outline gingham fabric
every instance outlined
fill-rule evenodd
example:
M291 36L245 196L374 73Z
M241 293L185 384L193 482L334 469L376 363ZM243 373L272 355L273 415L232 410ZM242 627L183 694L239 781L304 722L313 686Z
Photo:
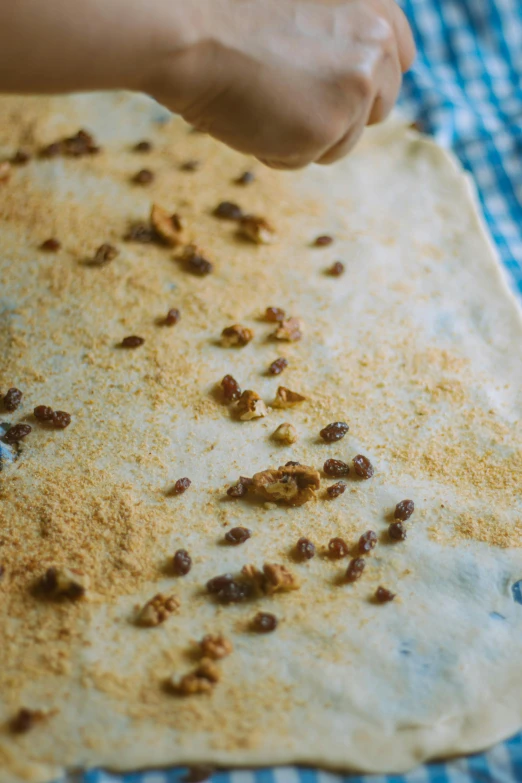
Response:
M415 66L405 79L402 102L409 114L442 145L453 149L474 177L489 228L515 286L522 295L522 0L403 0L402 5L412 25L418 48L418 56ZM443 763L428 764L404 776L343 776L309 769L285 767L255 771L218 772L212 776L212 783L519 783L522 779L522 733L486 753ZM76 780L80 783L176 783L182 780L186 770L175 769L123 775L111 775L102 771L91 771Z

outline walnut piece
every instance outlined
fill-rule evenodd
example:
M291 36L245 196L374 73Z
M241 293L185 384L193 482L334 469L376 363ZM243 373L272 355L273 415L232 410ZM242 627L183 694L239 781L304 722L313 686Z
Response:
M250 328L237 324L232 325L232 326L224 328L221 335L221 342L224 347L242 347L248 344L253 339L254 335L253 331Z
M191 672L181 677L179 680L172 676L169 682L170 686L180 695L192 695L202 693L209 693L217 682L221 679L221 672L214 662L209 658L203 658L197 667Z
M276 397L272 405L277 408L288 408L306 400L306 397L283 386L279 386L277 390Z
M161 239L170 246L174 247L182 244L185 240L185 229L184 224L180 216L176 213L170 214L164 209L158 205L153 204L151 210L150 219L152 226Z
M0 162L0 183L8 181L11 175L12 169L11 165L8 161Z
M236 406L240 420L247 421L257 418L265 417L268 413L266 405L257 393L251 390L245 390L242 394Z
M170 615L178 610L180 606L179 599L174 595L165 595L159 592L143 606L139 612L136 621L138 625L145 627L155 627L164 622Z
M221 634L208 634L203 637L199 644L202 653L205 658L216 660L226 657L233 651L233 645L228 639Z
M261 217L252 215L246 215L241 218L239 225L239 230L242 235L257 244L271 244L275 239L275 231L271 224L265 219Z
M298 589L300 585L298 580L294 574L283 565L266 563L263 567L263 571L265 579L264 590L267 595L271 595L277 592L286 592Z
M89 576L75 569L56 567L52 567L47 569L40 582L40 586L43 592L51 597L60 598L67 598L71 600L77 600L83 597L88 589L90 584Z
M278 426L274 432L272 437L277 441L283 444L289 445L295 443L298 438L297 430L291 423L285 422Z
M298 318L292 317L283 321L282 321L276 330L272 333L272 337L278 340L292 342L300 340L302 336L303 330L302 321Z
M315 491L320 487L320 476L318 471L311 467L300 465L290 465L274 469L270 469L254 474L249 491L268 501L280 501L296 506L302 505L315 497Z

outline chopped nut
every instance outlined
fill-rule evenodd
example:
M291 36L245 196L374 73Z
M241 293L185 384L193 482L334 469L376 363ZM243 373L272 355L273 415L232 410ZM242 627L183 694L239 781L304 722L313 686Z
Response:
M43 710L32 710L25 708L21 708L15 716L11 720L9 724L10 729L12 732L17 734L26 733L33 728L35 724L44 720L48 716Z
M264 499L271 501L281 501L293 505L301 505L315 497L315 491L320 487L320 477L318 471L311 467L300 465L289 465L275 469L271 469L257 473L253 476L250 490Z
M87 262L89 266L104 266L115 258L116 258L119 252L115 247L107 243L104 243L97 249L93 258Z
M253 331L250 328L237 324L232 325L232 326L224 328L221 335L221 344L225 347L242 347L248 344L253 339L254 335Z
M170 494L178 495L184 493L191 485L191 480L187 477L182 477L176 481L172 489Z
M145 342L144 338L135 335L131 335L124 338L121 342L121 347L128 349L129 348L133 349L142 346Z
M274 439L283 444L288 445L292 444L296 442L298 438L297 429L290 423L283 423L277 427L272 436Z
M277 408L288 408L306 400L306 397L283 386L279 386L277 390L276 397L272 405Z
M286 592L298 589L300 585L298 580L294 574L283 565L266 563L263 567L264 581L263 589L267 595L271 595L277 592Z
M13 444L18 443L28 435L32 431L32 427L27 424L17 424L10 427L5 433L1 439L5 443L9 445Z
M248 528L242 527L235 527L225 533L225 541L233 545L238 545L243 543L248 540L251 536L251 532Z
M263 633L268 633L273 631L277 628L278 622L277 618L272 613L258 612L251 622L252 630Z
M221 634L213 635L208 633L199 643L201 651L204 657L215 660L221 659L231 654L233 650L233 645L228 639Z
M12 169L11 165L8 161L0 162L0 183L6 182L10 179Z
M279 323L284 321L286 317L285 311L280 308L276 307L267 307L265 311L265 320L269 322L275 323Z
M6 393L3 398L3 406L7 411L12 412L18 408L21 403L23 395L19 389L12 387Z
M132 182L136 184L143 185L150 184L154 180L155 176L151 170L147 169L142 169L135 174L132 178Z
M357 455L353 460L354 469L356 474L361 478L366 480L371 478L374 474L374 469L369 459L362 455Z
M269 244L273 242L275 238L275 230L267 220L261 217L250 215L244 215L240 221L239 228L241 235L257 244Z
M137 624L144 627L155 627L165 622L170 615L178 611L180 604L179 599L173 595L165 595L159 592L141 608L136 620Z
M336 261L327 269L327 273L331 276L338 277L344 273L345 269L344 264L340 261Z
M53 237L46 240L40 245L40 249L41 249L47 252L57 252L61 247L60 241Z
M241 219L243 215L241 208L236 204L232 202L227 201L223 201L216 207L213 214L217 217L228 220L237 221Z
M71 600L77 600L84 597L90 585L90 580L88 576L82 572L75 569L52 567L47 569L40 581L39 585L42 592L54 598L67 598Z
M188 272L198 276L205 276L213 271L213 264L204 257L203 251L193 244L189 244L184 249L180 257L181 262L186 266Z
M379 585L375 593L375 598L376 602L380 603L384 603L388 602L393 601L396 595L389 590Z
M239 385L235 379L230 375L225 375L222 380L220 385L223 391L223 395L226 402L233 402L239 400L241 396L241 390Z
M320 235L314 240L313 245L316 247L322 247L327 246L333 243L333 237L329 235Z
M200 677L193 673L182 676L179 680L172 678L170 682L171 687L178 693L185 696L211 692L213 688L213 684L208 679Z
M168 245L174 247L182 244L185 240L185 230L183 222L180 216L176 213L172 214L155 203L152 207L150 217L151 225L159 237Z
M272 337L277 340L293 342L300 340L302 338L303 328L302 321L298 318L292 317L283 321L282 321L277 329L272 333Z
M319 434L324 441L329 442L334 442L343 438L349 430L348 424L344 422L334 422L321 429Z
M415 508L414 501L407 499L399 502L396 506L394 514L394 518L401 521L405 521L409 519L413 513Z
M239 418L243 421L248 421L257 418L265 417L268 413L268 410L265 404L256 392L249 390L245 390L242 394L237 404L237 410L239 414Z

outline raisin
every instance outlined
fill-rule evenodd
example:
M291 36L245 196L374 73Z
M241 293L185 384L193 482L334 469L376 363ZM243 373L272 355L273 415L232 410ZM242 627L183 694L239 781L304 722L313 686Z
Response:
M17 409L20 404L22 400L23 394L18 388L12 387L6 393L3 398L3 403L4 407L7 411L12 412Z
M361 577L364 570L366 564L363 558L357 557L359 558L353 558L348 565L346 572L346 577L347 581L352 582L356 581Z
M232 202L227 201L223 201L216 207L213 214L217 217L224 219L235 221L240 220L243 215L241 208L236 204Z
M280 308L276 307L267 307L265 311L265 320L269 322L281 322L286 319L286 315L285 311Z
M288 366L288 361L285 357L280 357L273 361L269 367L269 373L273 375L278 375L282 373L284 369Z
M147 169L142 169L135 174L132 178L132 181L136 184L144 185L149 184L154 180L155 176L151 170Z
M172 492L172 494L182 494L191 486L191 481L188 477L184 477L177 480L174 485Z
M175 308L171 308L167 313L164 319L163 323L167 326L172 326L178 323L180 319L181 315L179 309Z
M243 543L248 540L251 536L251 531L244 527L235 527L228 531L227 532L224 537L226 542L234 545L238 545Z
M10 728L13 733L27 733L34 725L35 721L33 712L25 708L21 708L15 716L10 720Z
M303 559L309 560L313 558L315 554L315 546L308 538L302 537L298 540L296 547L296 551L299 556Z
M344 557L349 554L349 549L348 545L342 538L338 537L333 537L329 542L328 546L329 554L333 557L339 559Z
M48 145L43 148L40 153L42 157L49 158L55 157L61 154L63 150L63 146L61 142L55 142Z
M250 590L248 586L232 580L218 592L218 598L224 603L237 603L248 598L250 594Z
M344 422L333 422L322 429L319 434L324 441L329 442L334 442L339 440L343 438L349 430L349 426Z
M231 402L239 400L241 396L241 389L239 385L235 379L230 375L225 375L221 381L221 385L223 392L224 397L227 402Z
M315 247L322 247L327 246L333 243L333 237L329 235L321 235L315 238L314 243L313 243Z
M249 184L255 180L255 175L249 171L244 171L235 181L236 184L243 185Z
M48 406L44 405L39 406L35 407L33 412L36 419L43 421L49 421L53 418L54 412L52 408Z
M289 461L285 463L285 467L291 467L300 466L300 463L296 461Z
M339 277L344 273L345 269L344 264L340 261L336 261L328 268L327 272L330 276Z
M11 159L11 164L16 165L25 165L31 158L31 154L25 149L21 148L15 153Z
M135 152L143 153L147 153L151 151L152 149L152 143L147 140L143 140L139 142L133 148Z
M139 347L144 344L145 340L141 336L132 335L124 338L121 343L121 347L126 348L135 348Z
M50 420L51 420L53 426L58 429L64 429L70 425L71 421L71 415L67 412L57 410L59 411L54 411Z
M345 476L349 474L349 465L341 460L333 459L329 459L324 462L323 469L324 473L328 476L334 477L338 477Z
M396 506L394 514L394 518L401 521L405 521L409 519L413 513L415 508L414 502L410 499L406 499L399 502Z
M143 243L151 243L157 240L157 235L153 228L146 224L142 223L138 223L131 226L124 238L127 241Z
M346 489L346 486L345 482L340 481L328 487L326 491L329 498L333 499L344 493Z
M357 476L366 480L371 478L374 474L374 469L371 463L368 458L362 455L357 455L353 460L354 469Z
M199 276L205 276L211 273L213 269L213 264L199 254L195 253L186 259L187 270L193 274Z
M93 258L89 261L89 265L94 266L103 266L107 264L115 258L116 258L119 252L115 247L108 243L103 243L96 251Z
M32 427L27 424L18 424L9 428L2 438L3 442L7 444L16 444L28 435L32 431Z
M274 631L277 628L278 622L277 618L271 613L260 612L252 619L252 629L258 632L265 633Z
M227 585L234 582L232 575L228 573L213 578L207 582L206 587L208 593L213 594L217 594L221 592Z
M389 525L388 532L391 539L395 541L402 541L406 539L407 535L406 530L402 522L398 521Z
M175 574L179 576L183 576L189 573L191 569L192 565L192 560L190 556L187 551L183 549L178 549L175 553L173 557L173 569Z
M358 549L361 554L367 554L376 547L377 541L377 534L373 531L369 530L360 537L358 545Z
M240 497L244 496L247 492L247 486L242 482L240 481L227 489L227 495L234 498Z
M40 250L41 249L47 252L57 252L61 247L60 241L53 237L51 237L43 242L40 246Z
M181 779L182 783L203 783L203 781L209 780L212 776L214 769L210 767L202 766L195 766L189 768L186 775Z
M397 596L385 587L379 586L375 593L375 600L379 603L384 603L392 601Z
M190 172L194 172L198 170L200 166L200 160L191 159L186 161L180 165L180 170Z

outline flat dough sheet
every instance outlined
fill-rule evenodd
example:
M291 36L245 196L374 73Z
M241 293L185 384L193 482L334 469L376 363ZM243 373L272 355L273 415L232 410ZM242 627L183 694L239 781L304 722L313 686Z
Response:
M505 738L522 726L522 532L521 499L522 321L483 226L468 179L449 155L396 120L369 132L354 154L339 165L293 173L273 173L196 133L144 97L120 94L1 100L0 159L23 145L33 149L86 126L104 147L101 155L78 159L34 159L0 186L0 377L3 391L15 385L24 391L23 406L3 420L32 422L33 431L0 476L0 560L6 571L0 585L0 782L50 781L67 768L102 766L124 770L196 762L228 766L297 763L384 773L402 772L429 758L472 752ZM345 495L328 502L325 477L316 499L296 508L228 499L225 489L239 477L295 460L320 469L327 457L351 461L359 452L371 458L376 474L368 482L349 477ZM213 275L190 276L168 248L123 242L129 223L147 219L152 201L185 216L190 236L216 265ZM230 606L217 605L203 590L209 577L266 562L285 564L300 578L300 590ZM197 639L220 631L231 640L235 651L219 664L223 677L210 694L181 698L164 689L164 680L192 669ZM299 405L250 422L238 421L214 389L226 372L271 404L279 382L307 398ZM85 601L56 603L39 600L31 587L49 566L71 566L88 572L92 586ZM278 238L270 247L238 240L233 222L216 220L211 210L225 199L272 221ZM380 535L362 578L353 585L342 581L347 562L326 556L329 538L340 535L352 544L369 528ZM160 590L177 593L181 610L155 629L136 628L134 610ZM267 306L279 306L305 322L300 342L276 343L261 316ZM386 533L396 503L405 497L416 501L406 542L391 544ZM71 412L72 425L59 433L37 425L29 414L40 403ZM227 349L218 344L221 330L236 322L253 328L256 338L243 349ZM20 707L49 711L28 734L13 735L6 725ZM103 241L117 245L121 254L102 269L83 264ZM180 546L190 551L194 564L188 577L175 578L166 565ZM317 435L322 426L339 419L350 423L350 433L338 443L324 444ZM276 632L263 635L249 631L252 616L261 609L280 618ZM283 420L294 423L300 438L293 446L278 446L270 436ZM239 525L251 528L252 537L239 547L222 545L224 530ZM293 548L301 535L315 542L318 554L310 561L294 561ZM158 175L148 188L129 184L130 177L145 165ZM379 606L371 600L378 584L397 592L395 602ZM170 329L156 323L171 306L181 309L181 322ZM126 334L142 335L147 342L132 352L116 347ZM265 368L282 354L290 365L279 378L269 377ZM174 497L167 492L181 475L193 480L187 493ZM46 255L38 246L51 235L61 239L62 251ZM154 151L141 156L130 148L143 137L153 140ZM232 182L247 167L255 171L256 181L243 187ZM336 279L324 271L339 258L347 271ZM319 234L332 234L335 243L321 248L312 245ZM196 171L182 170L188 158L201 161Z

